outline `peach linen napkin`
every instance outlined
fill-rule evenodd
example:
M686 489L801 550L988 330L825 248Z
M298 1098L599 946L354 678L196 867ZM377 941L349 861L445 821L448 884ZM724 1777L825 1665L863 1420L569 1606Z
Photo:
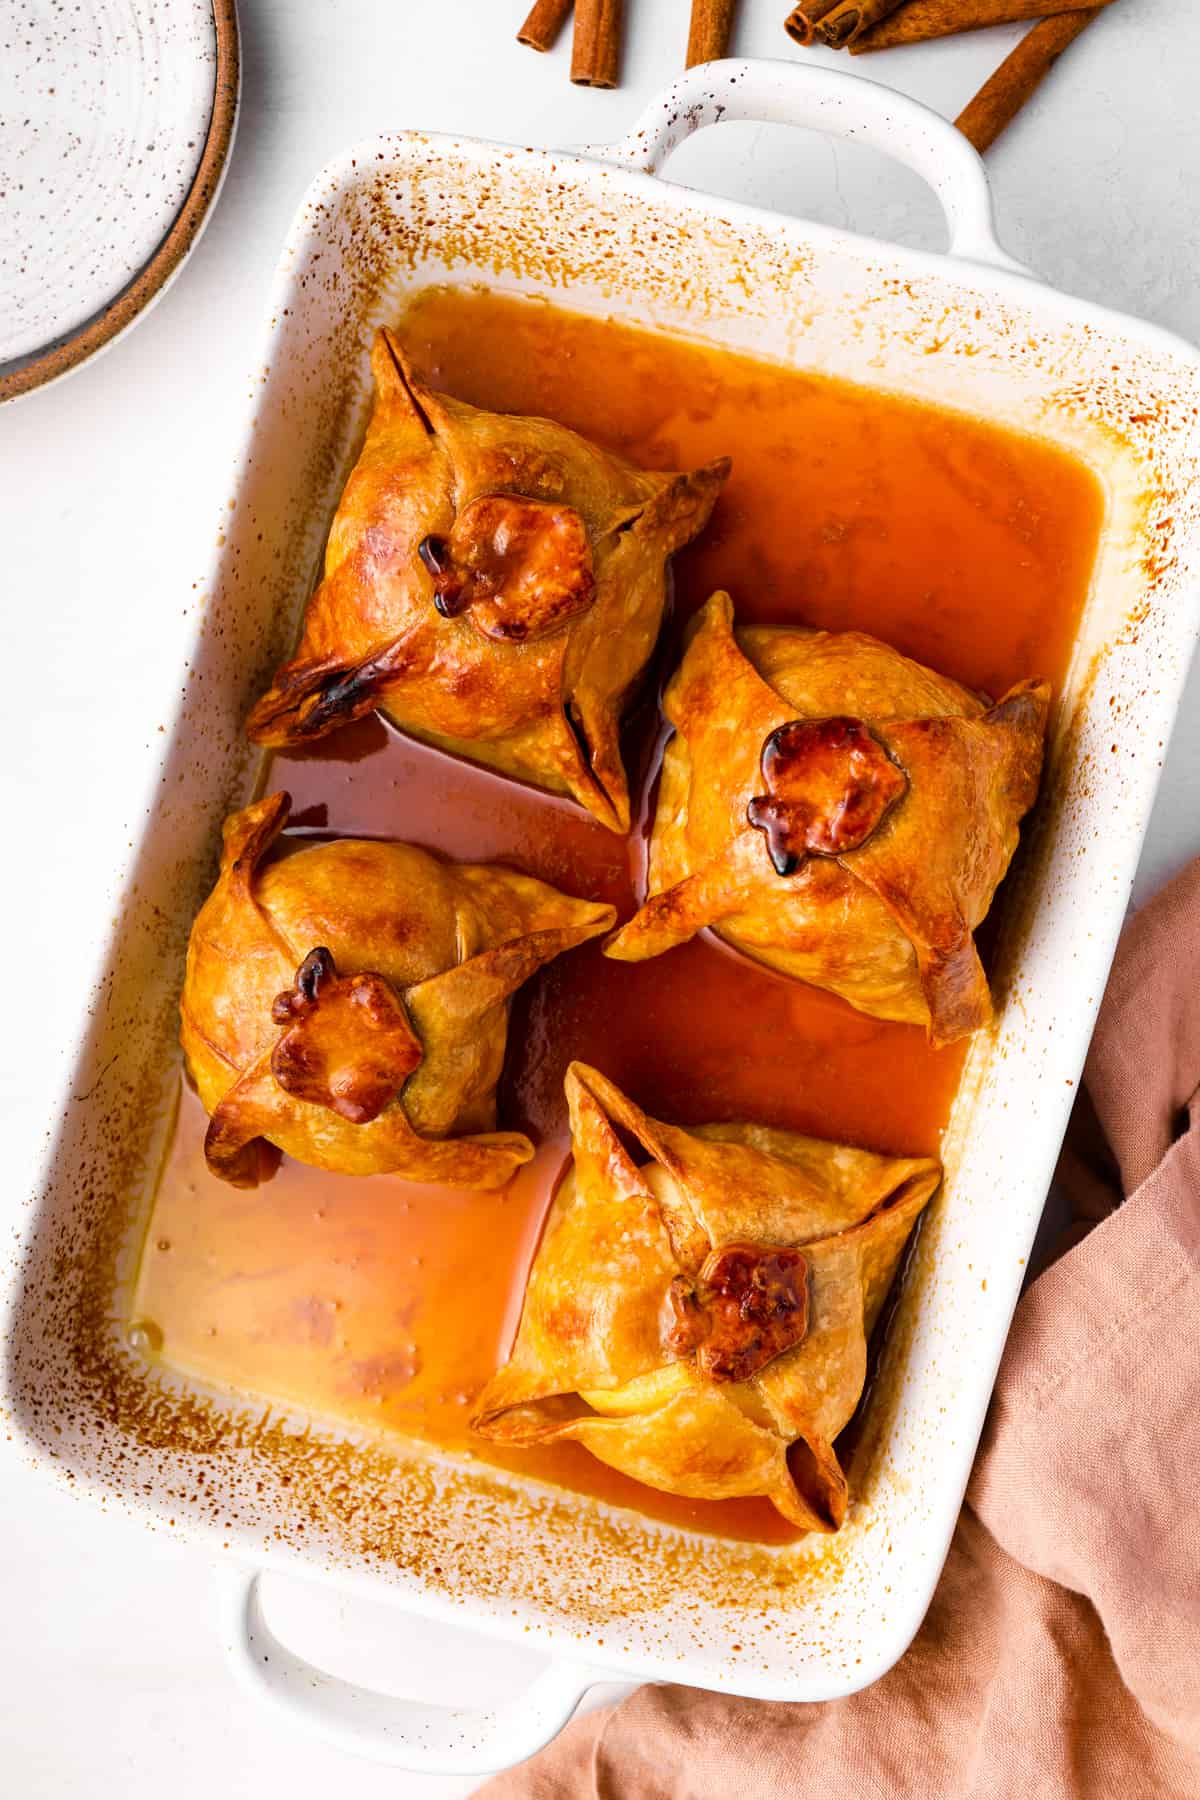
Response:
M1200 862L1193 864L1128 924L1108 986L1060 1175L1076 1209L1075 1244L1033 1282L1020 1302L966 1502L940 1584L918 1638L896 1667L867 1691L825 1705L765 1704L672 1686L646 1687L618 1706L580 1718L540 1756L484 1786L479 1800L761 1800L776 1796L830 1800L1107 1800L1200 1798L1200 903Z

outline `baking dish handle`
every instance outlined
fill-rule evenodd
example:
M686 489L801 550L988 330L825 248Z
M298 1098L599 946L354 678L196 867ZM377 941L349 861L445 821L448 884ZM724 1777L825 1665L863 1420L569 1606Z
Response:
M227 1572L223 1584L223 1636L232 1670L245 1690L269 1702L292 1722L350 1753L404 1770L435 1774L482 1775L514 1765L535 1753L561 1730L588 1688L613 1676L569 1661L556 1660L515 1700L491 1710L460 1709L397 1698L335 1677L288 1650L275 1636L264 1617L260 1592L261 1572L235 1568Z
M951 256L1029 277L1033 272L1007 255L996 238L990 186L982 158L953 124L928 107L878 82L813 63L732 59L699 65L654 99L630 133L614 145L586 148L583 155L649 174L659 173L674 150L696 131L731 120L799 125L836 137L860 141L904 163L925 180L938 197L949 226Z

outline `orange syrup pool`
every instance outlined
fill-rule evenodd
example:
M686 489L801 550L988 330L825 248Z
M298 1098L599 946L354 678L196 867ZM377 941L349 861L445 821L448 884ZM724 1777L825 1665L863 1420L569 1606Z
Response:
M613 964L593 944L559 959L523 990L512 1009L500 1123L529 1131L539 1151L500 1194L412 1185L393 1177L339 1178L285 1160L274 1180L249 1193L224 1186L203 1164L204 1112L187 1086L142 1253L133 1316L165 1362L234 1391L295 1403L315 1413L431 1441L695 1529L771 1543L796 1535L765 1501L692 1502L660 1494L607 1469L573 1445L509 1454L470 1438L467 1420L480 1389L508 1352L545 1210L568 1153L561 1076L574 1056L595 1063L653 1113L684 1123L745 1117L898 1153L935 1153L957 1089L964 1049L931 1050L920 1029L878 1021L702 939L646 964ZM1030 674L1062 684L1090 577L1103 509L1099 485L1085 467L1051 446L963 417L722 351L480 291L431 290L418 298L398 329L422 377L465 400L495 409L553 416L647 467L689 467L728 453L735 466L706 533L674 560L675 615L665 634L659 670L671 667L680 624L718 586L731 589L740 623L797 621L833 629L864 628L972 687L993 693ZM347 728L309 752L274 756L267 781L293 794L292 837L306 833L399 837L462 859L511 862L574 893L609 900L627 917L638 900L658 721L651 696L628 722L627 765L640 782L642 814L627 844L570 806L404 739L376 718Z

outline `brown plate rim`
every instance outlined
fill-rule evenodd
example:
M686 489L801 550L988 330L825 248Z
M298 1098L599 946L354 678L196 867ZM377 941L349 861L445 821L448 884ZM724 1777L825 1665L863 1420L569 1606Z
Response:
M193 182L166 236L136 277L103 311L72 334L7 375L0 375L0 403L19 397L62 377L111 344L143 314L172 278L192 248L208 216L224 172L234 132L240 94L240 51L236 0L211 0L215 31L216 58L213 103L205 145Z

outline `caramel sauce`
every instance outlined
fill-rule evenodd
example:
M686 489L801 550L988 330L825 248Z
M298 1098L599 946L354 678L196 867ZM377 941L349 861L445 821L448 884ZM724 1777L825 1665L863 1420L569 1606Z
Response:
M286 1160L273 1180L247 1193L218 1182L203 1165L204 1112L187 1088L144 1245L135 1306L142 1344L160 1345L164 1361L225 1387L436 1443L696 1529L774 1543L796 1535L766 1502L687 1502L632 1483L573 1446L508 1454L470 1438L467 1422L477 1392L508 1352L544 1213L567 1154L561 1077L573 1056L595 1063L653 1113L684 1123L750 1118L897 1153L935 1152L954 1097L964 1048L933 1051L919 1029L877 1021L703 938L643 965L610 962L592 944L550 964L513 1005L500 1121L531 1133L538 1156L499 1194L323 1174ZM431 291L418 298L400 332L423 377L477 405L556 417L648 467L691 467L728 452L735 468L706 533L675 560L675 622L665 633L659 674L675 659L679 623L719 585L731 589L741 623L790 621L868 631L993 697L1026 675L1062 681L1091 570L1103 507L1098 484L1084 467L1053 448L953 414L688 343L481 292ZM626 755L643 810L627 844L571 806L406 740L373 717L305 752L275 756L266 781L294 795L290 843L323 833L393 836L470 861L509 861L573 893L612 901L627 918L640 892L660 731L652 698L630 719Z

